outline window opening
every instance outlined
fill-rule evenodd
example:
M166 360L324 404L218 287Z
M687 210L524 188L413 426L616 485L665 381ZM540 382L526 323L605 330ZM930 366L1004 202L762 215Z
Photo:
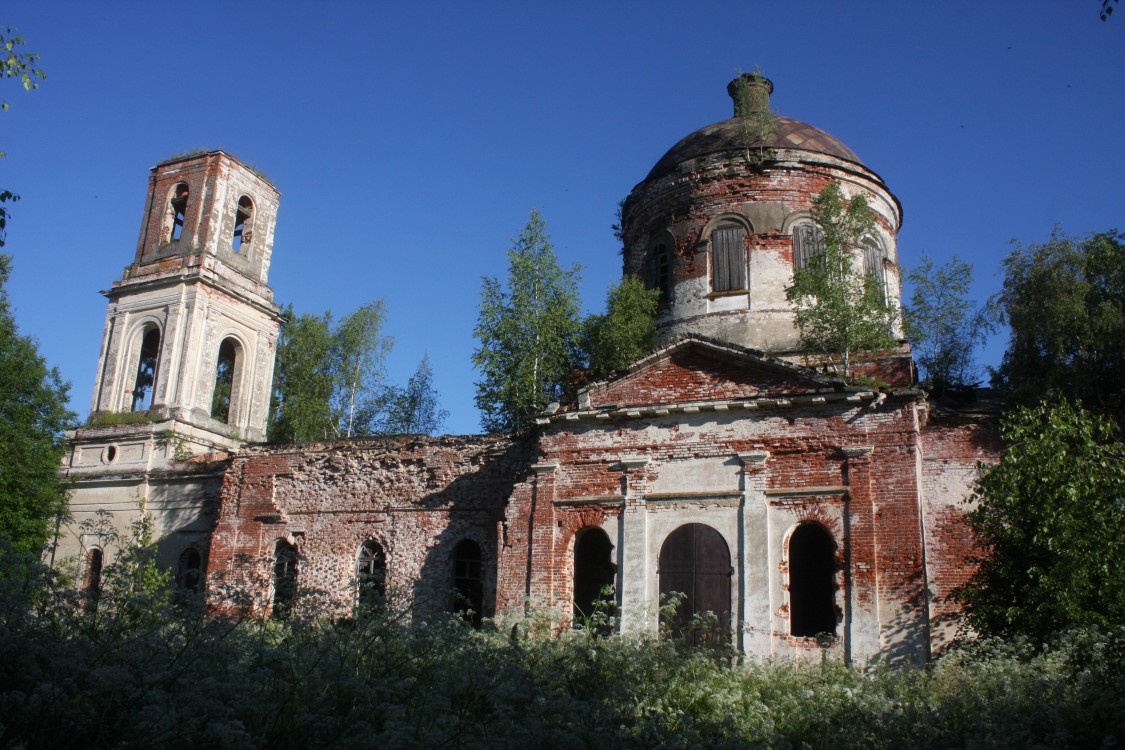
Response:
M661 547L659 562L659 583L662 602L671 594L682 597L678 607L662 624L670 636L680 638L695 646L724 644L730 641L731 589L732 570L729 548L719 532L707 525L692 523L680 527L670 534Z
M174 242L179 241L182 235L189 193L188 185L179 182L173 190L173 196L170 200L170 205L171 227L168 242Z
M806 523L798 526L791 536L789 543L789 583L791 634L796 637L815 637L824 634L835 636L837 631L837 608L835 604L835 545L830 533L818 524Z
M374 540L370 540L362 545L357 562L357 571L358 601L361 608L369 608L382 605L385 601L386 558L382 546Z
M887 287L886 270L883 253L877 242L871 238L867 238L864 242L864 269L869 282L875 284L882 302L887 304Z
M671 302L671 258L666 245L660 244L654 247L649 255L646 282L647 288L659 290L658 308L666 308Z
M235 216L235 225L232 240L232 249L236 254L249 245L252 235L250 224L253 211L253 205L251 199L243 194L238 200Z
M272 616L276 619L284 619L291 613L297 592L297 578L298 574L297 565L298 558L297 549L291 544L283 540L278 540L275 550L273 577L273 599Z
M453 575L456 594L454 611L460 614L475 627L479 627L482 619L483 599L482 558L481 550L478 544L470 540L463 540L455 547L453 557Z
M211 417L224 422L230 422L230 407L232 399L237 350L235 342L229 338L223 341L219 348L215 383L211 408Z
M176 603L181 605L189 603L201 592L202 576L202 557L198 549L194 547L189 547L182 552L178 562L175 581L176 587L174 599Z
M573 568L573 618L577 625L593 620L599 632L607 632L611 629L606 619L615 614L613 589L616 581L616 567L612 561L613 546L605 531L597 527L587 527L579 531L575 538Z
M745 276L745 260L744 243L745 231L742 226L731 224L718 226L712 233L712 291L717 292L742 290L746 289Z
M822 230L814 224L806 223L797 225L793 229L792 241L793 245L793 261L794 269L808 269L818 258L822 258L824 254L824 236Z
M87 556L86 574L83 587L83 593L86 607L91 611L96 611L100 597L103 562L103 551L99 548L93 548L88 551Z
M137 372L132 395L131 411L148 411L152 406L152 399L157 369L161 336L159 329L153 326L146 329L142 339Z

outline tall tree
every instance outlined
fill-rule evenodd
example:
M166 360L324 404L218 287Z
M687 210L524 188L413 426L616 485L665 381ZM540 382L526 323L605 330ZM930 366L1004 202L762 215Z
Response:
M339 435L350 438L355 434L369 434L374 430L373 421L380 408L379 402L384 386L386 357L393 345L393 339L382 334L384 319L384 304L381 299L360 307L342 320L333 333L333 360L337 370L334 403Z
M274 394L268 433L271 441L297 441L324 440L335 436L337 423L332 408L332 400L336 383L336 369L333 363L334 343L332 332L331 315L295 314L290 305L283 313L284 322L277 348L277 359L274 376Z
M864 240L875 232L875 215L862 195L846 201L838 184L833 181L814 199L812 217L823 238L823 252L803 268L795 269L793 284L786 288L787 299L792 303L803 349L808 353L822 355L836 372L846 378L850 378L853 354L889 348L896 342L891 334L899 312L893 302L888 301L880 279L857 266L855 258L861 253Z
M1120 425L1125 417L1125 295L1125 235L1116 231L1094 234L1083 240L1067 237L1056 229L1047 243L1016 246L1003 263L1005 278L1001 292L989 302L1000 321L1009 323L1012 335L997 374L997 382L1016 403L1032 405L1049 393L1080 400L1085 407L1114 416Z
M441 430L448 415L447 411L440 408L439 396L433 386L430 360L427 352L404 388L393 388L389 394L386 418L379 431L388 434L433 434Z
M25 92L39 88L38 80L46 80L46 73L36 66L40 56L36 53L23 51L25 41L12 27L5 27L0 33L0 79L18 78ZM19 201L19 195L10 190L0 189L0 247L4 247L8 212L3 203ZM10 107L6 100L0 100L0 109L6 110ZM0 159L5 155L0 149Z
M651 351L655 332L655 317L660 295L660 289L648 289L637 276L627 275L607 293L606 314L588 316L583 325L583 347L587 355L590 369L595 377L604 377L624 369Z
M67 407L69 385L63 382L56 368L49 367L39 354L35 340L19 334L6 290L11 268L11 257L0 254L0 544L6 548L0 556L13 552L24 556L37 557L48 539L56 517L66 509L67 487L58 470L65 447L63 431L76 417Z
M959 592L969 624L980 633L1006 636L1021 634L1042 642L1053 632L1074 625L1119 625L1125 621L1125 576L1120 575L1125 559L1125 447L1116 438L1116 427L1110 419L1093 415L1066 401L1016 409L1002 422L1002 435L1008 447L1000 463L988 469L978 481L973 499L978 505L966 517L985 553L972 580Z
M907 333L913 347L915 358L922 370L924 382L937 394L949 387L963 386L972 381L976 373L973 361L974 348L983 342L987 328L982 315L967 297L972 280L972 265L955 257L937 269L931 258L924 255L920 265L909 272L908 277L913 286L913 293L904 315Z
M561 395L563 383L576 357L581 327L577 286L581 274L578 265L566 271L559 266L543 220L535 210L509 250L509 271L506 288L494 277L484 277L478 322L474 334L480 343L472 361L480 371L475 402L482 415L482 426L489 432L521 431L531 426L535 415Z

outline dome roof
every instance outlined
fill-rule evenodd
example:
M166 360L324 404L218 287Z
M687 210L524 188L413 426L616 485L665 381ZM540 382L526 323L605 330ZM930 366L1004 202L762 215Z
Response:
M700 129L680 140L658 161L645 179L650 179L669 171L677 164L686 160L720 152L744 149L740 118L734 117ZM771 148L784 149L797 149L817 152L859 164L864 164L854 152L833 136L807 123L786 117L778 117L778 126L775 133L764 145Z

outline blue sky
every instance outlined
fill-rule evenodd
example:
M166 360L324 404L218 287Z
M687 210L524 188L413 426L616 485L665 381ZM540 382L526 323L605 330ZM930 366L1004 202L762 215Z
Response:
M385 299L396 345L389 362L391 379L404 382L428 350L452 434L478 431L471 360L481 276L506 273L506 250L534 208L543 213L563 264L582 263L585 309L597 312L621 268L611 226L616 206L668 148L687 133L731 115L725 84L740 70L762 69L774 82L777 113L809 122L841 139L886 180L905 208L898 252L908 268L927 253L940 263L955 253L975 263L977 299L997 291L999 264L1013 240L1044 241L1056 223L1071 235L1125 227L1125 10L1106 24L1098 20L1099 1L794 3L728 2L507 3L81 2L39 1L10 3L0 21L19 29L49 75L40 90L26 95L8 80L0 94L12 107L0 116L0 184L24 196L13 208L5 251L16 258L10 292L22 331L37 338L42 352L72 383L72 409L86 416L105 316L105 290L134 256L149 167L175 153L197 147L224 149L266 172L283 193L270 281L279 300L301 311L343 314L372 299ZM1004 339L998 336L980 357L986 365L998 362Z

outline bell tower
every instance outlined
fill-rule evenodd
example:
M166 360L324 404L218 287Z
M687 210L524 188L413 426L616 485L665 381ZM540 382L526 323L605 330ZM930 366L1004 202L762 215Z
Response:
M258 172L221 150L168 160L151 169L146 203L134 260L106 293L109 305L91 407L96 422L100 415L131 413L180 422L192 434L223 447L233 447L244 441L264 441L280 314L267 284L280 192Z
M196 590L206 568L212 530L229 454L249 442L264 441L280 318L268 278L280 192L260 173L221 150L168 159L151 169L139 238L133 260L105 294L109 301L88 423L69 433L70 451L61 470L73 481L68 519L61 518L50 561L77 559L79 579L95 587L103 564L109 564L134 524L144 516L152 520L160 565L173 570L177 586L185 592Z

